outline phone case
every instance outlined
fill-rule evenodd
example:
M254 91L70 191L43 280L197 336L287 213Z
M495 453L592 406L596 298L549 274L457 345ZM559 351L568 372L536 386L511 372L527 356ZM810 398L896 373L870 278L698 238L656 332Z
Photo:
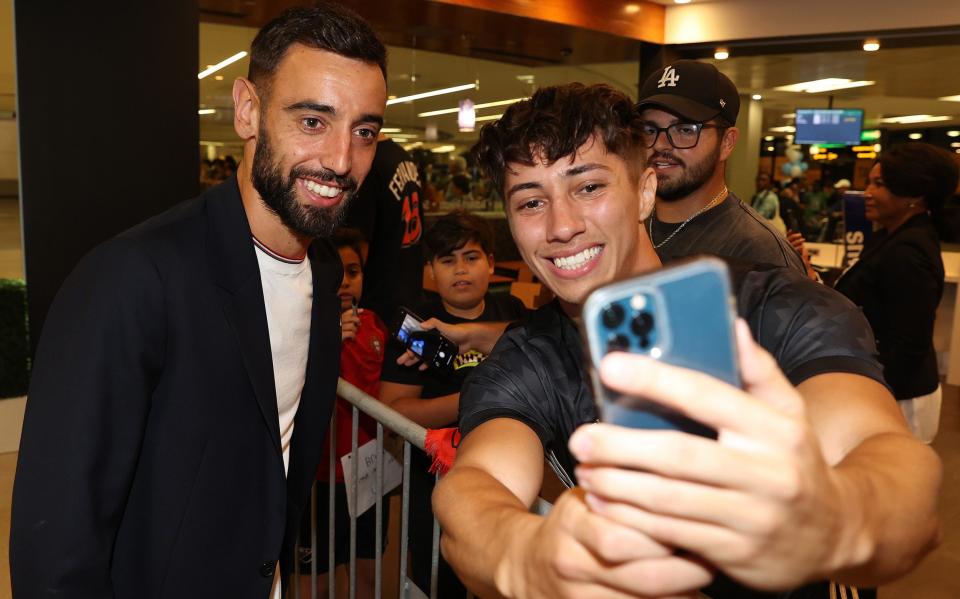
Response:
M622 351L643 354L670 364L703 372L736 386L741 386L734 333L735 312L726 264L715 258L700 258L596 289L584 303L582 322L592 367L591 372L596 399L603 421L636 428L675 429L715 438L716 432L695 420L642 398L629 397L613 391L600 382L596 367L608 351Z

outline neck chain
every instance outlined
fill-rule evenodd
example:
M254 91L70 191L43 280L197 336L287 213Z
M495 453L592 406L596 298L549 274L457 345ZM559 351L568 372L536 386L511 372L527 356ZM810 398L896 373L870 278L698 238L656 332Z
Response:
M716 196L708 203L684 221L671 233L664 240L659 243L654 243L654 248L658 249L667 243L685 227L689 223L701 214L714 206L721 200L726 197L728 190L725 185ZM653 236L652 229L653 221L656 217L655 208L650 218L648 226L648 234L653 244Z

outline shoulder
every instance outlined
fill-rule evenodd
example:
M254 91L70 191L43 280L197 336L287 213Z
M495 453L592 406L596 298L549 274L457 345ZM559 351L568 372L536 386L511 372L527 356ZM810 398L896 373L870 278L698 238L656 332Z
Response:
M861 310L837 291L808 279L788 268L776 267L758 267L741 275L737 292L738 312L748 323L757 342L772 354L793 385L815 375L831 372L852 372L873 378L883 384L882 370L876 356L876 346L872 331Z
M485 313L490 317L485 320L500 321L504 320L509 321L519 320L526 314L527 310L522 301L509 293L487 293L485 300L487 307Z

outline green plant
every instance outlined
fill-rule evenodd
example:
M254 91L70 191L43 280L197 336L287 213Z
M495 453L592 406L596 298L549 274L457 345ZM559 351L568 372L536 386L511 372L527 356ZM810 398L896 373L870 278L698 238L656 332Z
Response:
M29 381L30 355L28 336L26 288L23 280L15 279L0 279L0 398L26 395Z

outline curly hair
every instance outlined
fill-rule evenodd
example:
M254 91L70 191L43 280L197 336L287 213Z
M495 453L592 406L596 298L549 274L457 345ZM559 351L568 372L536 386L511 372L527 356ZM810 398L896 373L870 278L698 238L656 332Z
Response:
M923 142L910 142L895 146L883 152L877 161L880 165L884 183L890 191L898 196L906 198L923 198L926 208L936 215L947 200L956 192L960 175L958 166L949 152L941 148Z
M484 126L480 131L479 140L472 150L477 162L499 191L504 192L506 173L511 163L532 166L541 159L551 164L564 157L572 157L577 150L592 138L602 142L606 151L617 155L625 161L632 176L637 177L641 169L640 119L632 101L627 95L607 85L584 85L579 82L564 85L541 88L528 99L511 105L500 119Z

